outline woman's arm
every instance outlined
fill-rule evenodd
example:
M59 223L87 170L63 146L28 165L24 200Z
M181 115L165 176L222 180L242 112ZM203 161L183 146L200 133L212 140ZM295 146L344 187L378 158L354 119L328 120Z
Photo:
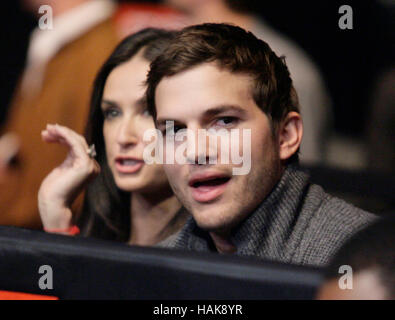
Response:
M85 138L68 128L58 125L47 125L47 129L42 131L42 138L45 142L52 143L58 143L68 147L69 151L64 162L51 171L41 184L38 194L38 202L40 215L45 231L68 234L72 225L72 214L71 207L72 203L88 182L100 172L100 167L93 157L88 156L88 148Z

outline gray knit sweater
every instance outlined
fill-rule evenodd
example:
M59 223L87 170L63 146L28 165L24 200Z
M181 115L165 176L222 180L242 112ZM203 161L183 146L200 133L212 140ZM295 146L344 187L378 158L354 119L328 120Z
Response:
M233 233L231 240L237 247L236 255L253 256L264 259L296 264L319 266L326 265L337 250L350 236L373 221L376 216L355 207L337 198L328 195L320 186L310 183L308 175L293 165L288 166L280 180L272 191L249 217L243 221ZM159 246L164 247L197 251L216 251L209 234L199 228L191 217L179 232L162 242Z

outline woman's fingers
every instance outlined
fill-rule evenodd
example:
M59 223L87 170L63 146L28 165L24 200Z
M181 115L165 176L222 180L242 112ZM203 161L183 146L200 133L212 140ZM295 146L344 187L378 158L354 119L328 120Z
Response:
M52 125L47 125L47 128L41 132L42 139L46 142L53 143L60 143L66 145L70 145L70 141L67 141L59 131L52 127Z
M101 168L98 162L94 159L92 159L92 164L93 164L91 173L91 177L92 179L98 175L100 173L101 169Z
M74 166L83 169L84 174L92 175L91 174L97 175L100 171L100 167L98 163L88 155L88 145L84 137L78 134L74 131L66 127L58 125L52 125L48 124L46 129L42 133L43 140L47 142L58 143L66 145L70 148L70 156L66 158L65 162L60 167L65 167Z
M40 213L44 226L48 228L63 228L63 225L68 226L71 220L71 214L70 205L80 192L84 186L100 172L100 167L96 160L89 157L87 153L88 146L83 136L66 127L58 125L47 125L46 129L42 131L41 135L43 140L50 143L57 143L65 145L70 149L66 159L47 176L42 183L39 192L39 205Z
M84 137L78 134L72 130L66 127L58 125L52 125L48 124L46 129L42 133L42 138L47 142L55 142L63 144L68 145L73 153L78 157L82 159L87 159L88 157L86 150L89 149Z
M61 136L57 135L55 135L47 130L43 130L41 133L42 138L45 142L52 143L59 143L64 145L68 145L68 144Z

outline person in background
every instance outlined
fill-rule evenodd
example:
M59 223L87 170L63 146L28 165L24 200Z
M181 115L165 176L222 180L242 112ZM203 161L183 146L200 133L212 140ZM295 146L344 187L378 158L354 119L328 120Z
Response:
M206 22L221 22L235 24L253 33L257 37L267 42L275 53L279 56L284 56L297 92L304 124L305 137L300 147L300 159L303 164L321 164L325 162L325 148L329 140L329 134L332 127L332 113L330 97L323 79L318 68L307 54L295 43L268 25L263 19L252 12L248 11L242 1L238 0L165 0L164 2L184 12L189 18L192 24L198 24Z
M395 169L394 167L395 161L395 91L395 66L394 66L380 75L375 83L375 86L371 100L370 116L367 125L367 140L368 168L373 171L377 171L395 174Z
M24 6L36 14L41 5L48 5L52 8L53 20L53 29L49 30L37 28L31 34L26 67L15 93L9 110L9 114L0 138L0 224L24 227L39 228L41 224L37 204L37 193L42 180L49 171L65 157L65 151L58 147L49 148L41 143L40 133L47 123L61 123L78 132L82 132L87 119L91 86L95 76L100 67L119 41L114 28L112 18L116 5L110 0L72 0L68 1L52 0L48 1L24 0Z
M153 245L163 240L180 229L183 225L188 215L172 192L161 164L144 164L143 153L146 144L143 140L145 131L154 128L154 121L147 111L144 84L150 61L160 54L174 35L174 32L155 29L145 29L124 39L117 47L99 71L93 89L87 135L89 144L94 144L97 162L89 149L88 144L83 137L67 127L49 124L42 134L44 141L68 146L69 150L66 159L47 176L41 185L38 198L41 217L45 231L68 234L74 234L76 229L73 224L76 220L84 235L104 239L121 241L137 245ZM70 205L86 185L86 190L83 211L77 218Z
M384 217L357 233L343 245L334 257L326 270L325 279L317 294L317 299L324 300L395 300L395 217L393 214ZM339 272L342 266L346 266L351 268L347 272L353 271L346 280L345 276L345 271ZM344 278L342 282L340 278Z

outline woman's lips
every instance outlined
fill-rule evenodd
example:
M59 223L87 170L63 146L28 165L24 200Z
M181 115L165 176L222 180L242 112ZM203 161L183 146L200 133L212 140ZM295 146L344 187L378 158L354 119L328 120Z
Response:
M130 158L117 158L115 161L115 166L118 172L126 174L131 174L136 172L139 171L144 164L144 161Z
M202 181L196 180L192 183L189 184L191 191L192 196L195 201L200 202L209 202L214 200L223 194L230 180L230 177L213 177L212 179L205 177Z

